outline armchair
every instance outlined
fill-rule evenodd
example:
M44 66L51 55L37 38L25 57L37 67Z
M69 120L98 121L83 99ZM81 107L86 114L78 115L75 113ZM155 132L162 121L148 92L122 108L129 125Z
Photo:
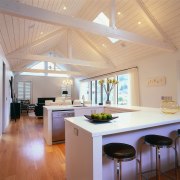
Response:
M38 98L38 101L36 105L35 106L35 115L38 117L42 117L43 115L43 106L45 105L45 101L48 100L50 100L54 102L55 100L55 98L53 97L46 97L48 98L44 97L46 98Z

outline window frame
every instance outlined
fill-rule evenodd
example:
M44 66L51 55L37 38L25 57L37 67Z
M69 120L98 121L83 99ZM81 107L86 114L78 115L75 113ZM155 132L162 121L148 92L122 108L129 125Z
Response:
M90 86L89 90L91 102L95 102L96 104L99 103L98 100L97 95L98 97L97 90L98 81L102 79L112 78L116 78L114 79L118 80L118 76L124 75L128 74L130 77L130 72L127 70L123 70L123 71L116 73L109 74L97 77L97 78L89 80ZM115 84L115 88L113 88L112 93L114 94L113 98L115 99L111 100L113 99L110 99L113 103L118 105L118 89L121 83L119 80L119 82L116 86ZM102 87L101 85L101 101L104 105L105 102L103 98L103 97L107 95L106 94L104 91L103 85ZM95 100L93 100L92 91L92 82L95 81L95 96L94 94ZM128 105L132 104L130 102L130 97L131 95L129 91L131 90L128 89L128 93L127 104L122 104L124 105ZM129 89L131 85L131 80L132 79L128 78L128 87Z
M17 96L17 100L29 100L31 103L32 99L32 81L18 81L17 84L17 94L16 94ZM23 83L23 98L19 98L19 83ZM30 93L30 98L27 99L26 96L27 95L26 90L26 85L24 84L29 83L30 85L30 89L29 87Z

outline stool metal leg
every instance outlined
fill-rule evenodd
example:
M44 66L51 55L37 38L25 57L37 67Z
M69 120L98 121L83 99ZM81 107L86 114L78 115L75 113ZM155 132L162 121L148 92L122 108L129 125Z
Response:
M179 136L175 138L175 144L176 158L176 168L180 167L179 166L178 158L177 147L177 142L180 137L180 136Z
M119 168L119 172L118 170L117 173L118 180L122 180L122 165L121 161L118 161Z
M160 171L161 167L160 166L160 148L158 147L156 147L156 179L159 180L160 180L160 173L161 175Z
M139 171L140 175L140 179L142 179L142 148L145 143L142 143L140 146L140 157L139 162L140 160L139 165L139 169L140 173Z
M121 161L117 160L115 167L115 180L122 180L122 166Z
M177 153L176 144L175 147L171 147L174 149L175 153L175 169L176 179L178 180L179 179L178 172L178 157Z
M137 164L138 170L138 180L142 180L142 178L141 173L142 175L141 168L141 164L139 159L136 159L138 166Z
M117 180L118 179L118 175L119 167L118 168L119 164L118 166L118 160L116 159L114 159L114 180Z
M116 175L117 180L122 180L122 165L121 161L118 160L117 163L118 168L116 169L117 177Z

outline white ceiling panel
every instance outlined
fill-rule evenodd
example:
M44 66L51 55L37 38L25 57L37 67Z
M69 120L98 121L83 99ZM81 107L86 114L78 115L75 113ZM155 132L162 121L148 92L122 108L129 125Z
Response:
M161 50L155 47L124 41L120 41L113 43L107 38L102 36L88 33L69 27L62 27L37 21L23 17L16 17L11 14L0 13L0 43L6 55L12 55L16 53L46 54L50 51L55 51L60 57L69 57L68 52L68 46L72 51L72 58L86 61L106 63L113 66L119 66L123 63L136 61L151 56L158 54L169 53L164 50ZM163 0L159 1L155 0L116 0L115 13L115 24L117 28L159 41L163 40L172 43L178 50L180 47L180 0ZM57 13L89 21L93 21L98 14L102 11L111 20L112 0L55 0L18 0L15 2L23 3L27 5L40 8ZM100 70L96 68L68 65L66 66L77 71L85 72L83 74L93 74ZM8 59L12 68L24 67L24 65L32 63L34 61L25 61L22 59ZM59 30L59 35L55 36L49 38L50 34L57 31L62 28L64 31ZM70 29L72 32L69 42L67 38L67 33ZM144 5L145 9L139 6L137 2L140 2ZM41 41L44 37L49 37L46 40ZM148 19L149 15L152 19ZM137 23L141 21L141 25ZM38 45L34 43L38 41Z

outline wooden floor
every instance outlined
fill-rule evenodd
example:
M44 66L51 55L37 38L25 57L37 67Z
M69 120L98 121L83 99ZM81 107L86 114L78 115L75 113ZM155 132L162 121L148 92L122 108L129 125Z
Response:
M11 121L10 125L7 130L5 134L0 139L0 180L65 180L65 145L63 144L48 146L45 144L42 133L43 123L42 119L38 119L24 115L17 122Z
M44 141L42 132L43 124L43 119L37 119L32 116L27 116L26 114L20 117L22 118L16 122L12 121L11 122L5 134L0 139L0 180L65 180L65 144L60 144L51 146L47 146ZM161 180L166 180L166 177L162 177ZM180 168L179 170L179 176L180 174ZM173 176L173 170L172 174Z

